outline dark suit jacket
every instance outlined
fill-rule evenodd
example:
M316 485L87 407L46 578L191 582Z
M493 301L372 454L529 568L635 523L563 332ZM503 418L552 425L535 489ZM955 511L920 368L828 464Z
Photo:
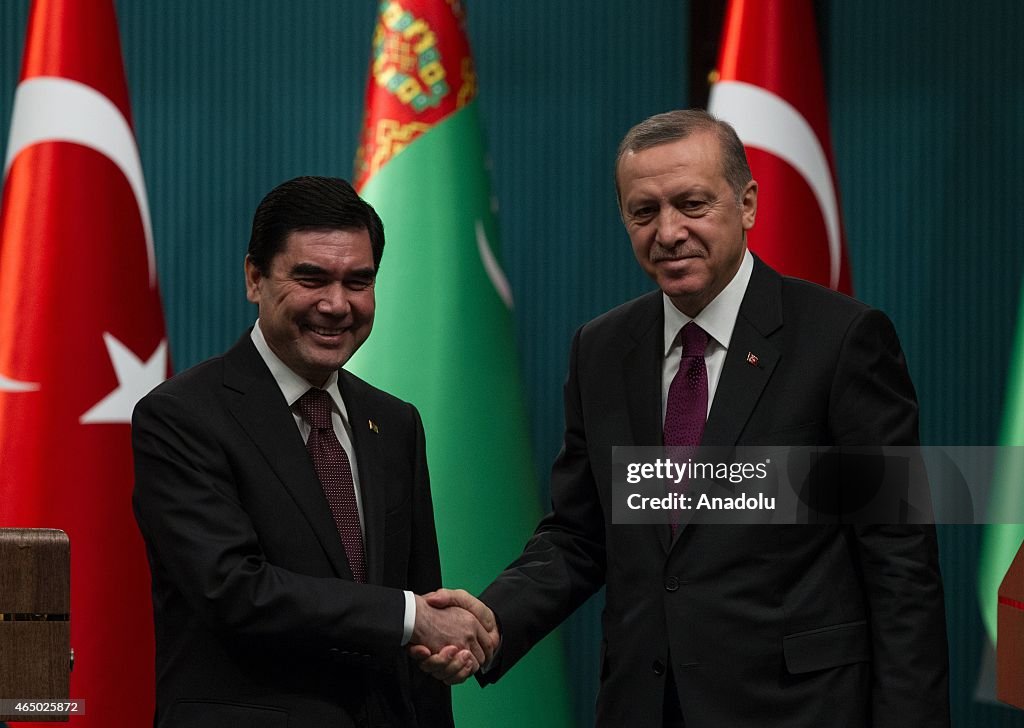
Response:
M607 586L597 715L598 726L660 727L666 674L673 674L687 728L943 727L948 725L948 670L944 607L933 526L751 526L689 525L671 545L667 525L611 525L612 445L661 445L662 293L654 292L619 307L580 328L573 342L565 394L566 438L551 475L552 512L543 519L524 552L481 596L500 618L503 636L500 654L483 681L495 681L533 645L602 585ZM917 402L894 329L885 315L849 298L797 279L783 278L758 260L741 306L702 442L715 445L910 445L918 443ZM758 367L746 362L748 351L758 355Z
M364 514L368 584L354 584L337 529L294 419L274 379L246 333L232 349L163 383L137 404L132 427L136 477L134 507L151 565L156 638L157 704L155 724L161 728L245 727L452 726L450 691L412 666L401 646L405 588L421 594L441 586L440 571L421 421L415 409L342 370L338 382L351 420Z

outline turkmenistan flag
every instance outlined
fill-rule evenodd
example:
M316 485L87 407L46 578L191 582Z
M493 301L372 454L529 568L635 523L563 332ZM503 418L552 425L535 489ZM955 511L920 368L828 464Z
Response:
M996 474L989 505L989 514L1020 513L1024 507L1024 448L1007 446L1024 446L1024 347L1024 297L1023 295L1018 316L1018 325L1011 358L1011 368L1008 374L1005 405L999 443L1002 446L996 466ZM991 645L996 645L996 636L998 588L1024 538L1024 524L997 523L986 526L983 533L979 569L979 598L983 619Z
M518 555L539 519L540 513L516 352L510 288L502 270L476 99L477 82L464 28L461 3L451 0L383 0L377 20L363 134L356 162L356 187L381 215L388 240L377 284L375 331L347 367L380 387L414 403L423 415L429 462L445 585L477 593ZM496 685L483 690L471 683L453 689L457 721L466 726L565 726L570 724L561 640L549 637Z

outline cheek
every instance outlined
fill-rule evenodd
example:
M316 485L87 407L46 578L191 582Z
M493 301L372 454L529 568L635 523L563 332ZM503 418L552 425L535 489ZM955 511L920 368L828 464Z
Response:
M277 308L283 315L291 317L301 316L316 309L322 297L306 289L299 289L291 292L287 295L280 297L276 302Z
M374 317L375 307L375 301L372 294L368 297L361 297L351 300L350 304L356 316L363 321L367 323L372 323Z
M650 243L643 238L639 233L634 232L630 234L631 246L635 256L642 264L648 260L650 249Z
M375 288L371 287L360 292L360 294L357 299L360 308L372 312L375 306Z
M711 226L700 230L698 234L711 255L715 257L728 257L732 255L736 245L735 241L738 236L742 234L740 230L736 228L732 228L728 230L724 230L719 226Z

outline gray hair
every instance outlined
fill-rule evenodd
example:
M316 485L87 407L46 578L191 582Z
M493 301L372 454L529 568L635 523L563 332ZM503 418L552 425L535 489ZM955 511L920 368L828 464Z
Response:
M741 202L745 187L752 179L744 148L734 128L728 123L715 117L703 109L687 109L670 111L652 116L635 125L625 135L619 145L615 162L615 174L616 194L621 207L621 194L618 175L622 159L626 154L642 151L653 147L687 138L695 133L707 131L715 134L719 141L724 177L735 195L737 202Z

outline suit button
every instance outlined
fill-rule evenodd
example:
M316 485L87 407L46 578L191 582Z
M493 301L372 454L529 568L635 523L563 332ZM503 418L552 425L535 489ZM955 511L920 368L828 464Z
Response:
M674 576L669 576L665 581L665 589L670 592L674 592L678 590L679 586L679 582L678 578Z
M655 660L652 664L652 669L655 674L659 676L664 675L665 671L665 664L659 660Z

